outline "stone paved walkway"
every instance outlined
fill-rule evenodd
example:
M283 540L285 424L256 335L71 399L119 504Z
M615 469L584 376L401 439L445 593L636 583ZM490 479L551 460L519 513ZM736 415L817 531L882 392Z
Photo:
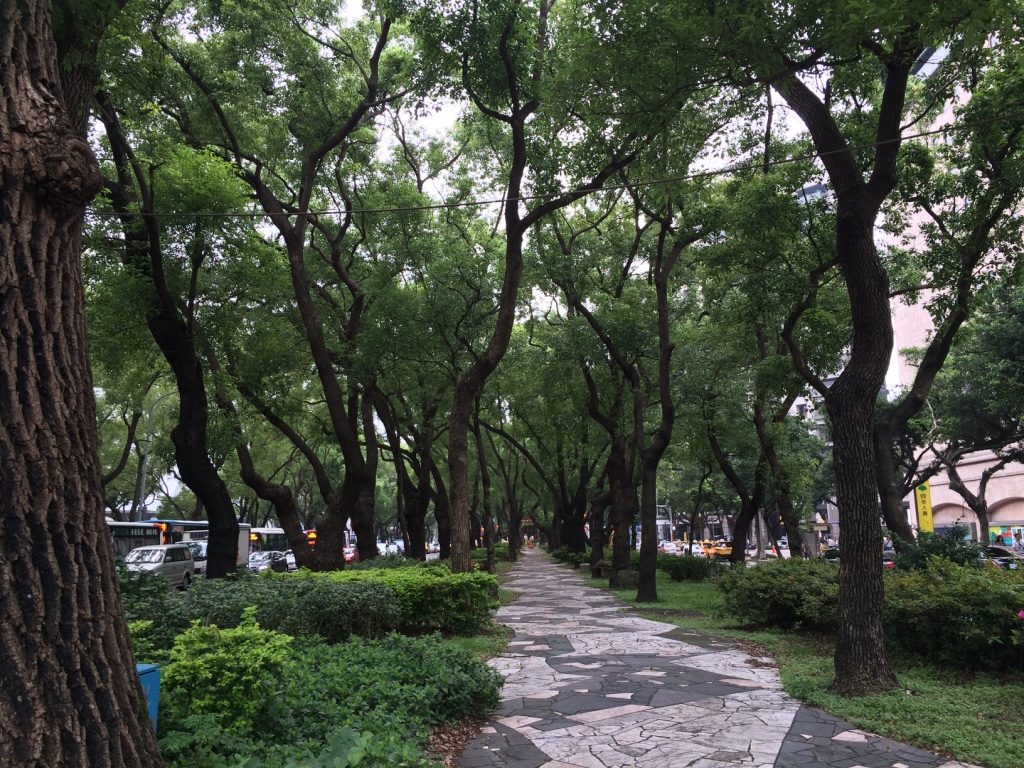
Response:
M738 766L766 768L969 768L964 764L869 734L788 697L782 690L772 660L753 657L730 642L623 613L622 603L609 593L585 585L580 572L555 564L539 550L528 551L505 586L521 594L517 601L498 610L498 621L516 629L506 653L490 663L506 676L500 708L478 738L469 744L458 765L462 768L512 767L517 768L734 768Z

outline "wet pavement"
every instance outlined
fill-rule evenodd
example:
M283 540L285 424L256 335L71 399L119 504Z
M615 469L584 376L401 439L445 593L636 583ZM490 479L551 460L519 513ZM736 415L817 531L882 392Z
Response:
M490 663L506 676L500 708L462 755L460 768L738 768L972 768L965 764L867 733L784 694L772 659L753 656L729 641L630 615L614 595L585 585L582 573L554 563L539 550L526 551L505 587L519 593L518 600L499 609L497 620L516 631L505 653Z

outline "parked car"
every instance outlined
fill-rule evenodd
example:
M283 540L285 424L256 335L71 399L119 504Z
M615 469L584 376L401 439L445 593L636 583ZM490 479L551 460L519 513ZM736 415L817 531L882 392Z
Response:
M154 545L141 547L131 550L125 558L125 565L131 571L155 573L163 576L171 586L186 589L194 578L195 566L188 544L172 544L170 545Z
M992 565L1000 568L1012 570L1024 570L1024 557L1017 553L1010 547L998 545L989 545L984 548L983 559Z
M704 547L700 541L694 541L692 542L676 542L682 554L686 555L691 554L697 557L706 557Z
M284 552L268 550L253 552L249 558L249 570L256 573L261 573L270 570L278 572L286 571L288 568L287 560Z
M186 543L190 550L194 565L194 572L196 576L200 576L205 575L207 568L207 541L191 541Z
M679 554L679 549L673 541L666 541L668 540L659 542L658 547L658 551L659 553L676 555Z

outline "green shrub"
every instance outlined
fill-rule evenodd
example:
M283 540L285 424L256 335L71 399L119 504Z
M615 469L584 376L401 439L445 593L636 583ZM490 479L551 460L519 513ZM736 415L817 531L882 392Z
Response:
M485 713L498 703L500 676L468 652L434 638L409 638L393 635L372 642L356 638L331 646L317 639L297 640L256 627L250 610L241 626L230 631L198 626L183 634L165 671L163 709L161 716L161 747L169 768L347 768L425 767L431 764L421 752L431 726L472 713Z
M745 624L753 626L791 628L798 626L817 629L831 629L835 628L839 569L832 564L818 560L784 559L760 564L751 568L740 566L730 568L722 574L717 583L723 593L723 612Z
M1024 606L1024 573L960 565L935 557L927 561L925 568L906 571L896 570L887 574L885 589L885 623L887 639L905 651L944 665L973 668L1004 666L1018 669L1024 658L1022 647L1014 641L1024 622L1016 616Z
M255 619L262 627L297 637L319 636L330 642L338 642L352 634L374 638L399 627L401 614L398 598L388 586L378 581L342 583L328 579L306 579L283 575L265 574L232 580L202 580L193 585L180 599L179 614L186 626L196 620L223 628L238 626L247 607L255 607Z
M239 626L227 629L198 624L178 636L170 655L170 660L163 670L161 703L166 716L173 723L180 723L194 715L210 717L211 722L244 738L253 734L271 718L274 703L278 700L283 689L282 678L293 668L292 637L260 629L254 619L255 609L247 608Z
M350 570L328 573L299 572L293 575L273 575L273 579L327 580L345 584L360 581L372 581L384 584L393 590L400 604L400 628L403 633L415 634L439 631L450 634L469 635L476 634L490 623L492 610L497 607L497 582L493 575L479 572L454 574L444 565L428 565L376 570Z
M965 539L966 529L960 526L956 526L947 534L921 533L916 542L899 541L900 548L896 555L896 568L903 571L912 569L923 570L928 568L929 560L934 557L940 557L957 564L971 566L980 566L979 558L984 548L979 544Z
M496 561L510 561L509 547L508 543L494 543L494 556ZM475 561L486 561L487 557L487 551L485 547L480 547L471 550L471 559Z
M120 561L117 565L117 574L125 616L128 622L150 619L163 613L166 609L170 594L167 580L161 575L146 571L130 571Z
M704 557L685 555L680 556L665 554L659 554L657 558L657 568L663 571L674 581L703 581L715 577L728 567L722 561L714 561Z

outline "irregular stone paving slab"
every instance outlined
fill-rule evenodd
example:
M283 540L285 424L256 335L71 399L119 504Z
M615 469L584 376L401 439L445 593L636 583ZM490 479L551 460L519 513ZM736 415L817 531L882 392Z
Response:
M864 732L819 710L801 705L783 692L771 659L753 657L728 641L628 614L613 594L584 585L581 573L553 563L539 550L526 551L505 587L520 593L517 601L500 609L496 619L516 630L507 652L489 663L505 676L501 706L479 736L469 744L457 765L467 768L977 768Z

